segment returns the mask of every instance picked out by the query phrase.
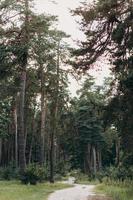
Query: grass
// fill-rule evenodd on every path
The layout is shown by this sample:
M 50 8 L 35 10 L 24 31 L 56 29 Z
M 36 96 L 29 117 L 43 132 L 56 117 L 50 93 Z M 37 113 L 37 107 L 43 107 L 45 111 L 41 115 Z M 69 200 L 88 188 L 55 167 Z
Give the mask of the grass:
M 76 183 L 86 185 L 95 185 L 99 184 L 99 181 L 97 180 L 91 180 L 93 181 L 85 180 L 77 180 Z
M 104 184 L 100 184 L 102 185 L 98 185 L 96 191 L 96 192 L 106 194 L 108 196 L 112 197 L 113 200 L 133 200 L 133 187 L 132 183 L 131 185 L 126 185 L 128 186 L 124 185 L 125 186 L 119 185 L 115 185 L 111 184 L 113 185 L 108 184 L 110 185 Z
M 37 184 L 36 186 L 28 185 L 23 185 L 19 182 L 15 181 L 0 181 L 0 200 L 46 200 L 50 193 L 55 192 L 53 191 L 65 188 L 70 187 L 70 185 L 63 184 L 61 183 L 57 183 L 53 184 L 45 183 Z

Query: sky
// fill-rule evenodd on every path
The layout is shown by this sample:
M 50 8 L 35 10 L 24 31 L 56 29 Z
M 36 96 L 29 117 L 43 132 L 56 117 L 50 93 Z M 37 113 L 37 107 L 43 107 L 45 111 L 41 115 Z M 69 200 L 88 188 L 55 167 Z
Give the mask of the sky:
M 80 6 L 83 1 L 81 0 L 54 0 L 57 3 L 53 3 L 52 0 L 34 0 L 36 12 L 40 13 L 44 13 L 44 12 L 49 14 L 58 16 L 58 21 L 59 19 L 58 25 L 58 29 L 63 31 L 70 35 L 71 35 L 71 37 L 68 41 L 71 45 L 76 46 L 76 41 L 79 40 L 84 40 L 85 37 L 83 33 L 79 30 L 80 26 L 79 25 L 76 21 L 81 20 L 78 18 L 73 17 L 70 11 L 71 10 L 76 8 Z M 90 74 L 94 76 L 96 80 L 96 84 L 98 85 L 102 85 L 103 81 L 103 78 L 109 76 L 109 69 L 108 65 L 103 62 L 104 63 L 101 63 L 102 70 L 100 71 L 91 71 Z M 74 96 L 76 95 L 76 90 L 79 89 L 80 85 L 73 79 L 75 78 L 70 77 L 70 81 L 71 83 L 69 87 L 73 97 Z M 88 0 L 88 2 L 91 2 L 93 0 Z
M 58 26 L 59 29 L 62 30 L 72 36 L 71 38 L 71 42 L 72 44 L 72 40 L 82 39 L 84 38 L 84 34 L 79 30 L 79 26 L 77 22 L 76 24 L 75 18 L 71 15 L 70 10 L 77 8 L 80 4 L 81 0 L 53 0 L 57 2 L 56 3 L 52 3 L 52 0 L 34 0 L 36 6 L 35 6 L 37 11 L 41 13 L 46 12 L 46 13 L 58 16 L 59 21 Z

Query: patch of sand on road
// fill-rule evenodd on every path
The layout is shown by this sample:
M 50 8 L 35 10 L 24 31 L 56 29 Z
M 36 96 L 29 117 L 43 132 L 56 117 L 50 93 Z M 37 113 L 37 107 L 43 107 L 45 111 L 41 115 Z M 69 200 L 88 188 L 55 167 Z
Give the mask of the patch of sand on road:
M 75 184 L 73 188 L 69 188 L 57 191 L 50 195 L 51 196 L 47 199 L 50 200 L 88 200 L 89 196 L 91 196 L 91 199 L 93 195 L 94 197 L 95 193 L 93 191 L 95 187 L 94 185 L 83 185 Z
M 104 195 L 98 195 L 94 193 L 95 185 L 86 185 L 74 184 L 74 187 L 65 189 L 59 190 L 53 193 L 49 196 L 48 200 L 112 200 L 112 198 L 111 197 L 107 197 Z

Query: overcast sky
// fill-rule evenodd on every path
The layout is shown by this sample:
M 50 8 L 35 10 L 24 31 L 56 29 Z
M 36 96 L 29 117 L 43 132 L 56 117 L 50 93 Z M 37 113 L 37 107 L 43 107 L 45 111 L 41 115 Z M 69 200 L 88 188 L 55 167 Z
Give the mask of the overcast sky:
M 75 18 L 71 15 L 70 10 L 73 9 L 77 8 L 83 1 L 84 0 L 53 0 L 57 3 L 52 3 L 52 0 L 34 0 L 36 9 L 36 11 L 40 13 L 44 13 L 45 12 L 49 14 L 58 16 L 59 21 L 58 26 L 59 29 L 62 30 L 68 34 L 71 35 L 71 39 L 68 42 L 73 45 L 74 45 L 74 41 L 84 39 L 84 34 L 79 30 L 79 26 L 77 22 L 76 24 L 76 20 L 80 20 Z M 103 77 L 109 75 L 109 71 L 107 65 L 103 62 L 102 66 L 104 66 L 102 70 L 102 71 L 95 72 L 91 72 L 91 73 L 96 79 L 96 84 L 101 85 L 103 82 Z M 76 94 L 76 90 L 79 87 L 75 80 L 74 81 L 71 77 L 71 82 L 70 89 L 73 96 Z M 93 0 L 88 0 L 88 2 L 91 2 Z
M 43 13 L 41 12 L 45 12 L 54 15 L 58 16 L 59 21 L 58 26 L 58 28 L 71 35 L 73 40 L 82 39 L 84 36 L 82 32 L 80 31 L 79 30 L 79 26 L 77 22 L 76 24 L 76 18 L 75 18 L 71 15 L 70 10 L 73 9 L 77 8 L 80 4 L 81 0 L 55 0 L 56 2 L 57 3 L 52 3 L 52 0 L 34 0 L 35 2 L 37 11 Z

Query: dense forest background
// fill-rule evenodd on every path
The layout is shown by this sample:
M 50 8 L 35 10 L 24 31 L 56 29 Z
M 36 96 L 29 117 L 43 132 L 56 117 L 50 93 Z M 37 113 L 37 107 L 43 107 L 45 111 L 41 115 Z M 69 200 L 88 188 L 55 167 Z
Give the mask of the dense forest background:
M 57 17 L 44 14 L 41 15 L 34 13 L 34 4 L 29 0 L 1 0 L 0 5 L 0 168 L 0 177 L 10 179 L 21 175 L 21 180 L 27 182 L 27 176 L 49 180 L 53 182 L 61 176 L 65 176 L 69 172 L 79 171 L 91 178 L 110 176 L 122 180 L 127 179 L 132 179 L 133 171 L 133 78 L 133 6 L 131 0 L 100 0 L 89 5 L 86 3 L 72 12 L 81 17 L 81 28 L 86 37 L 86 41 L 80 42 L 78 50 L 71 48 L 65 41 L 69 36 L 56 28 Z M 103 86 L 97 86 L 93 77 L 89 75 L 89 69 L 93 68 L 97 69 L 97 61 L 107 58 L 110 63 L 111 76 L 105 78 Z M 81 87 L 77 92 L 77 97 L 72 98 L 69 89 L 69 75 L 84 80 Z

